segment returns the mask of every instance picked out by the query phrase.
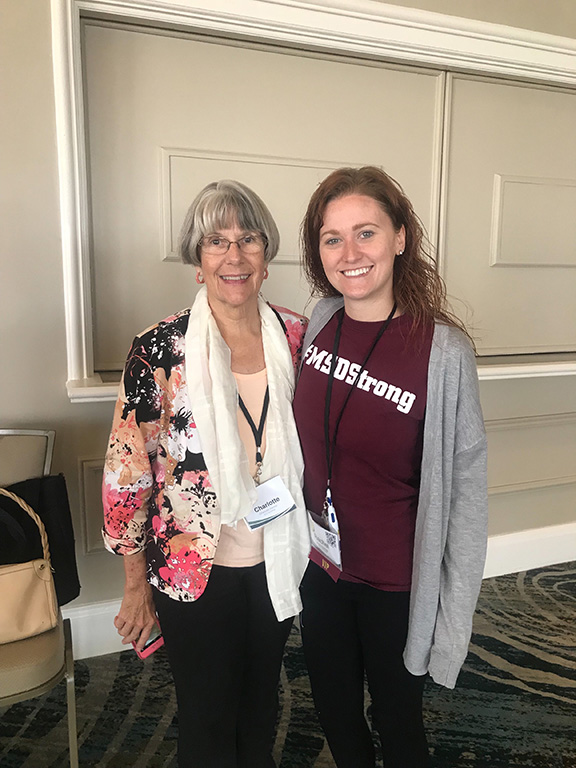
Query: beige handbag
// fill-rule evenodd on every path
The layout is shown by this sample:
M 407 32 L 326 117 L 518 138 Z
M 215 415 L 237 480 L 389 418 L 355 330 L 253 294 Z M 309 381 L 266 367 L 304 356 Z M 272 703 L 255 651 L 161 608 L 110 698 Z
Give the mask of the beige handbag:
M 36 635 L 54 628 L 58 619 L 58 607 L 52 574 L 48 542 L 44 526 L 40 518 L 24 500 L 7 490 L 0 488 L 0 494 L 8 497 L 18 504 L 36 523 L 39 528 L 44 558 L 23 563 L 0 566 L 0 644 L 9 643 Z

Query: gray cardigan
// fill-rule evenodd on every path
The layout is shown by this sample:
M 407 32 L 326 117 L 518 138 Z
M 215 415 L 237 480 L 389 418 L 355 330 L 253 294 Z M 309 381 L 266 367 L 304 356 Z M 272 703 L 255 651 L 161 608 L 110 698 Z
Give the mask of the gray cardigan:
M 478 380 L 474 353 L 464 334 L 456 328 L 436 323 L 429 360 L 420 490 L 416 523 L 409 628 L 404 657 L 406 668 L 415 675 L 429 673 L 436 683 L 453 688 L 467 654 L 472 628 L 472 619 L 481 583 L 486 553 L 487 529 L 486 437 L 479 398 Z M 343 300 L 338 297 L 320 300 L 313 311 L 303 346 L 305 351 L 336 311 L 343 306 Z

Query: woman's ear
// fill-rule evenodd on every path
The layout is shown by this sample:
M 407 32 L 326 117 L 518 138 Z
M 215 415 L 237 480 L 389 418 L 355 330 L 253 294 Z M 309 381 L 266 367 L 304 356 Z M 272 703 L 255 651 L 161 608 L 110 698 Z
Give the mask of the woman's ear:
M 403 253 L 405 249 L 406 235 L 405 228 L 403 224 L 397 234 L 396 243 L 396 254 L 399 255 Z

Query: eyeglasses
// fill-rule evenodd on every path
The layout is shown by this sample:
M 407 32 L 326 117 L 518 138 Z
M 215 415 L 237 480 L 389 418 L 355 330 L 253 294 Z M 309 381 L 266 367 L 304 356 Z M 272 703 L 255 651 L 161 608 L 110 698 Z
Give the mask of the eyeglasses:
M 236 244 L 241 252 L 245 254 L 255 254 L 262 251 L 267 241 L 264 237 L 258 234 L 248 234 L 235 241 L 231 241 L 226 238 L 220 236 L 214 235 L 205 236 L 200 240 L 199 244 L 203 252 L 210 255 L 224 255 L 229 249 L 232 244 Z

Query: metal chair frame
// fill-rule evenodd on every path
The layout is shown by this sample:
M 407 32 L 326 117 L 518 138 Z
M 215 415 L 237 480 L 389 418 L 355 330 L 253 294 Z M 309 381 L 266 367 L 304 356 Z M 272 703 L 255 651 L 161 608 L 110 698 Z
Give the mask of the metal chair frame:
M 43 471 L 43 475 L 48 475 L 50 472 L 52 460 L 55 438 L 55 430 L 49 430 L 15 429 L 0 429 L 0 437 L 7 436 L 44 436 L 47 440 L 45 457 Z

